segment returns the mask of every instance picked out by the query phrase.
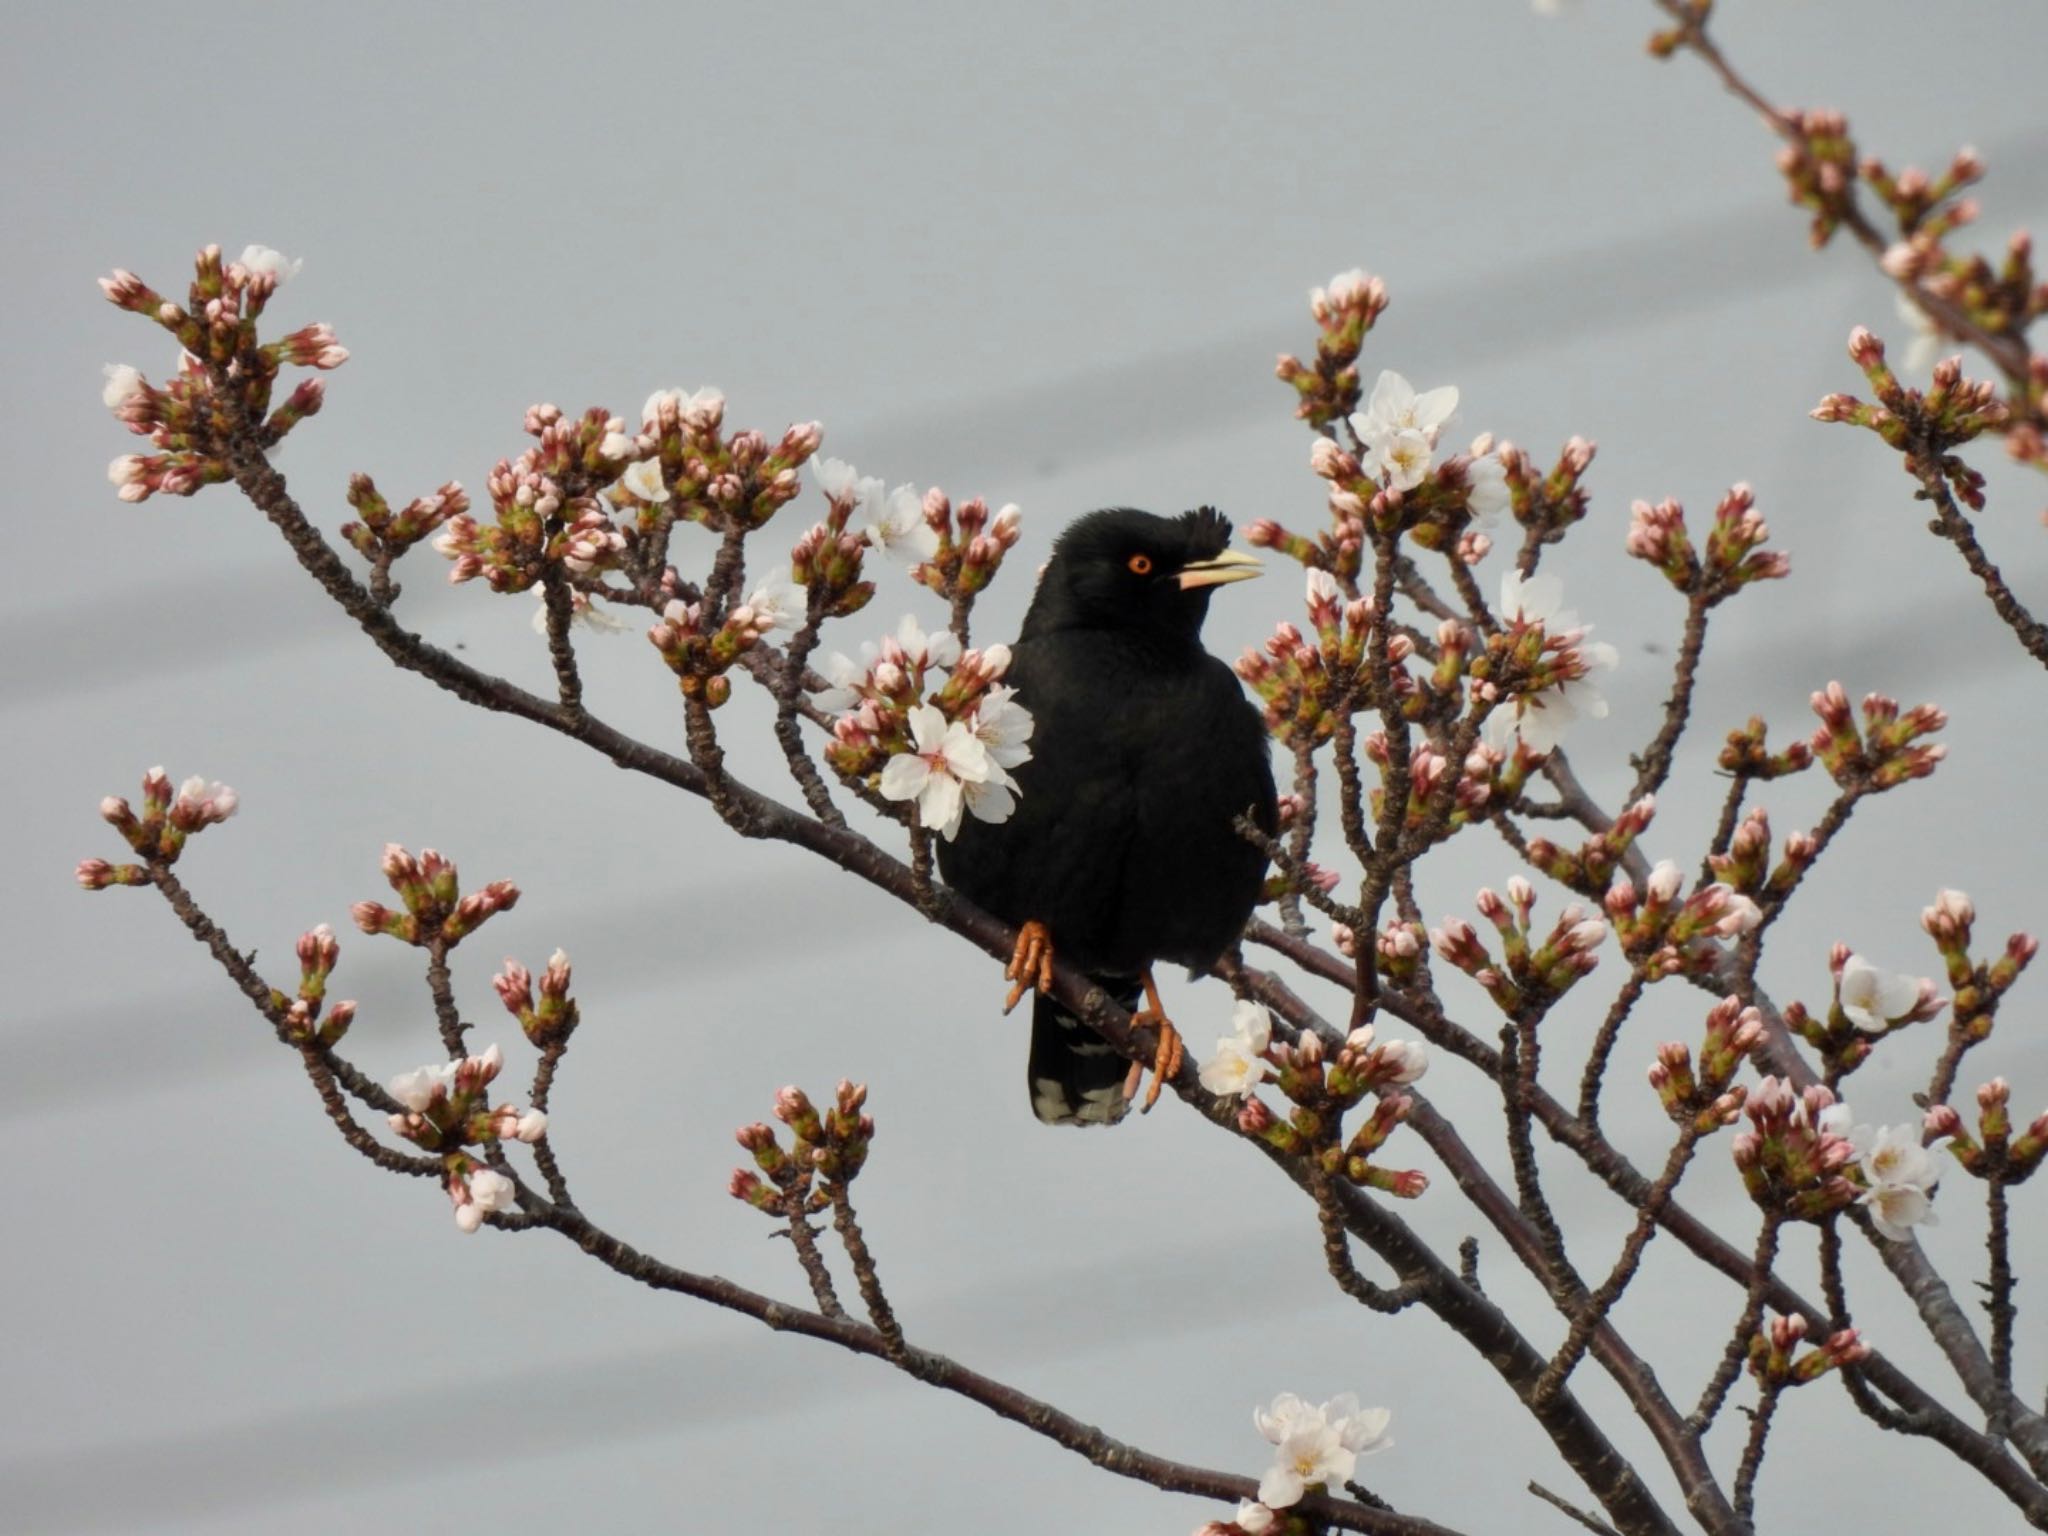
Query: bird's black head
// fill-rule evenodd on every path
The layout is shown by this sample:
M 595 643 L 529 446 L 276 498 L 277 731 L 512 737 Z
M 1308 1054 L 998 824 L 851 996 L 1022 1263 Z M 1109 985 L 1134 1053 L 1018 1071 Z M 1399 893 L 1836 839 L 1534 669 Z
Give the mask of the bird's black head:
M 1082 516 L 1064 530 L 1043 573 L 1023 627 L 1023 638 L 1063 628 L 1113 629 L 1167 635 L 1192 641 L 1198 635 L 1213 587 L 1261 574 L 1255 557 L 1228 549 L 1231 522 L 1213 508 L 1204 507 L 1170 519 L 1127 507 L 1106 509 Z

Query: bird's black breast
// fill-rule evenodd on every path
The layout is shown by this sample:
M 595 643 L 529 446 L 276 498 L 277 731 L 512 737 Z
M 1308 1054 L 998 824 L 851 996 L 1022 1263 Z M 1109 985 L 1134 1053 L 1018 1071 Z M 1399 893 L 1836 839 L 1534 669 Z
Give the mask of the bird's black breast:
M 1013 817 L 998 825 L 967 818 L 952 845 L 940 844 L 940 866 L 950 885 L 1012 924 L 1035 919 L 1048 925 L 1062 957 L 1091 972 L 1131 975 L 1158 960 L 1206 968 L 1233 942 L 1255 904 L 1267 861 L 1233 829 L 1235 818 L 1248 812 L 1270 833 L 1276 825 L 1275 793 L 1264 726 L 1229 668 L 1194 644 L 1158 648 L 1115 632 L 1072 628 L 1019 642 L 1006 678 L 1034 720 L 1031 761 L 1014 770 L 1020 792 Z

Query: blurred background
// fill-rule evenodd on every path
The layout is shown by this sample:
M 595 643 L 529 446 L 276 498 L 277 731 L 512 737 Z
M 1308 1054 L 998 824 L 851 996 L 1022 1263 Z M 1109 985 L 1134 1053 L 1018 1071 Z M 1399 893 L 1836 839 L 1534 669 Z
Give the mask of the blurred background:
M 1682 497 L 1699 525 L 1729 482 L 1749 479 L 1795 574 L 1722 610 L 1689 740 L 1648 851 L 1695 862 L 1721 796 L 1712 753 L 1753 712 L 1782 740 L 1811 729 L 1806 695 L 1830 679 L 1949 709 L 1951 757 L 1933 781 L 1869 805 L 1774 936 L 1763 977 L 1779 1000 L 1826 1001 L 1831 941 L 1914 975 L 1939 969 L 1916 915 L 1943 885 L 1973 894 L 1985 938 L 2048 924 L 2038 873 L 2042 676 L 1997 623 L 1875 439 L 1806 419 L 1820 393 L 1861 385 L 1841 346 L 1855 322 L 1904 341 L 1887 287 L 1848 249 L 1810 255 L 1759 125 L 1694 63 L 1645 59 L 1653 6 L 1604 0 L 1546 18 L 1522 3 L 942 7 L 132 5 L 14 7 L 0 78 L 8 416 L 17 448 L 0 697 L 12 804 L 0 1143 L 12 1203 L 0 1267 L 0 1531 L 344 1532 L 474 1510 L 543 1530 L 763 1528 L 1183 1531 L 1229 1511 L 1122 1481 L 884 1367 L 626 1284 L 549 1235 L 458 1234 L 433 1187 L 381 1176 L 339 1145 L 294 1064 L 154 898 L 77 891 L 74 862 L 120 848 L 93 808 L 156 763 L 233 783 L 243 811 L 192 847 L 180 871 L 235 941 L 283 977 L 296 934 L 322 920 L 343 932 L 334 992 L 363 1004 L 348 1049 L 380 1079 L 437 1054 L 411 953 L 347 927 L 388 839 L 449 852 L 469 884 L 514 877 L 526 898 L 456 956 L 464 1007 L 525 1078 L 527 1051 L 487 986 L 501 956 L 571 951 L 585 1022 L 555 1095 L 555 1142 L 591 1215 L 652 1253 L 800 1300 L 788 1249 L 724 1192 L 734 1125 L 765 1115 L 778 1084 L 867 1080 L 881 1133 L 860 1190 L 869 1237 L 908 1333 L 1164 1456 L 1259 1473 L 1248 1409 L 1282 1389 L 1391 1407 L 1396 1448 L 1360 1471 L 1394 1505 L 1470 1531 L 1566 1529 L 1523 1484 L 1584 1496 L 1494 1377 L 1420 1309 L 1386 1320 L 1345 1301 L 1323 1274 L 1313 1216 L 1266 1168 L 1173 1103 L 1110 1134 L 1053 1133 L 1029 1117 L 1022 1019 L 1003 1020 L 995 966 L 832 867 L 725 835 L 706 808 L 390 670 L 232 491 L 123 506 L 102 473 L 132 442 L 99 406 L 102 363 L 172 364 L 163 334 L 102 302 L 93 278 L 121 265 L 181 294 L 196 245 L 266 243 L 306 262 L 270 310 L 280 327 L 328 320 L 354 355 L 280 459 L 300 500 L 331 530 L 353 469 L 400 501 L 518 452 L 527 404 L 634 411 L 653 388 L 720 386 L 734 426 L 822 419 L 827 451 L 875 475 L 1023 505 L 1026 542 L 978 614 L 979 637 L 1012 634 L 1051 536 L 1074 514 L 1114 502 L 1318 523 L 1322 498 L 1273 355 L 1312 348 L 1307 288 L 1363 264 L 1394 292 L 1363 363 L 1464 392 L 1451 442 L 1491 429 L 1548 458 L 1570 433 L 1597 439 L 1593 515 L 1548 567 L 1622 658 L 1609 719 L 1574 735 L 1578 768 L 1611 801 L 1662 700 L 1682 604 L 1621 548 L 1631 498 Z M 1784 103 L 1843 107 L 1871 152 L 1936 168 L 1967 141 L 1990 161 L 1985 242 L 2048 214 L 2040 7 L 2013 0 L 1929 12 L 1910 0 L 1730 1 L 1715 22 L 1726 48 Z M 1921 1441 L 1879 1440 L 1832 1387 L 1790 1399 L 1760 1487 L 1766 1529 L 2017 1529 L 2011 1509 Z M 1741 1296 L 1659 1246 L 1619 1317 L 1687 1403 L 1718 1353 Z M 530 597 L 451 588 L 430 552 L 401 567 L 404 618 L 479 663 L 545 686 Z M 1639 1075 L 1658 1039 L 1697 1036 L 1704 999 L 1663 988 L 1621 1043 L 1608 1117 L 1638 1160 L 1661 1160 L 1664 1125 Z M 593 706 L 654 742 L 679 744 L 673 682 L 637 633 L 585 645 Z M 1987 542 L 2026 599 L 2048 595 L 2040 489 L 1988 449 Z M 1851 1278 L 1859 1325 L 1960 1403 L 1875 1260 L 1858 1250 Z M 2005 1071 L 2031 1113 L 2048 1083 L 2035 981 L 1963 1082 Z M 1852 1083 L 1859 1120 L 1908 1120 L 1938 1035 L 1886 1049 Z M 1952 1176 L 1926 1243 L 1966 1303 L 1983 1264 L 1979 1191 Z M 1507 850 L 1477 833 L 1425 869 L 1432 920 L 1514 872 Z M 1216 602 L 1210 645 L 1229 657 L 1300 605 L 1287 574 Z M 1631 1216 L 1557 1162 L 1558 1197 L 1599 1272 Z M 851 651 L 906 612 L 942 614 L 901 572 L 826 644 Z M 1684 1196 L 1746 1244 L 1754 1228 L 1718 1145 Z M 1444 1062 L 1426 1087 L 1498 1152 L 1487 1096 Z M 1229 1018 L 1224 990 L 1175 982 L 1168 999 L 1201 1049 Z M 1405 1213 L 1447 1247 L 1476 1225 L 1444 1182 Z M 741 774 L 790 793 L 740 702 L 728 728 Z M 1541 1301 L 1489 1235 L 1481 1270 L 1492 1294 L 1537 1319 Z M 1554 1023 L 1581 1047 L 1614 985 L 1612 958 Z M 1820 814 L 1817 774 L 1764 796 L 1780 836 Z M 2026 1274 L 2048 1262 L 2039 1189 L 2014 1197 Z M 2039 1386 L 2043 1332 L 2021 1311 L 2021 1378 Z M 1732 1470 L 1744 1424 L 1731 1410 L 1710 1448 Z M 1617 1427 L 1656 1488 L 1671 1486 L 1642 1435 Z M 1575 1383 L 1603 1411 L 1619 1400 L 1592 1365 Z

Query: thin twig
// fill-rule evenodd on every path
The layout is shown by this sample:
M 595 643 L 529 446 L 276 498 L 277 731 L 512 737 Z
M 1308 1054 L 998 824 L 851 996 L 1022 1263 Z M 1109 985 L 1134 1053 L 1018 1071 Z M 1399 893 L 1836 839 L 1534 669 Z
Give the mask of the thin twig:
M 1987 555 L 1976 537 L 1973 523 L 1957 504 L 1939 468 L 1940 454 L 1918 454 L 1921 498 L 1932 503 L 1937 513 L 1928 525 L 1930 531 L 1954 545 L 1973 576 L 1980 582 L 1993 609 L 2023 647 L 2039 663 L 2048 667 L 2048 629 L 2017 598 L 1997 565 Z
M 546 634 L 551 662 L 556 676 L 558 702 L 572 716 L 583 711 L 582 685 L 573 643 L 570 633 L 574 615 L 571 591 L 565 579 L 558 573 L 551 572 L 542 579 Z
M 1613 1527 L 1571 1504 L 1532 1479 L 1527 1485 L 1527 1491 L 1555 1507 L 1586 1529 L 1600 1536 L 1620 1536 Z
M 1581 1078 L 1577 1116 L 1590 1129 L 1598 1129 L 1599 1099 L 1609 1060 L 1622 1027 L 1642 995 L 1646 980 L 1643 965 L 1639 962 L 1634 965 L 1610 1007 L 1590 1049 Z
M 1766 1381 L 1761 1387 L 1758 1406 L 1752 1411 L 1750 1427 L 1735 1482 L 1735 1507 L 1739 1516 L 1747 1521 L 1754 1521 L 1754 1487 L 1761 1468 L 1774 1415 L 1783 1393 L 1783 1383 Z
M 1685 1120 L 1664 1169 L 1645 1200 L 1614 1267 L 1598 1289 L 1580 1305 L 1564 1341 L 1539 1384 L 1538 1392 L 1547 1395 L 1562 1385 L 1581 1360 L 1597 1323 L 1608 1316 L 1639 1269 L 1645 1250 L 1657 1231 L 1660 1215 L 1690 1163 L 1701 1134 L 1696 1118 Z
M 1660 729 L 1644 751 L 1633 759 L 1639 774 L 1626 799 L 1630 804 L 1662 788 L 1670 772 L 1676 747 L 1689 720 L 1692 697 L 1707 630 L 1712 600 L 1703 586 L 1689 595 L 1685 625 L 1673 672 L 1672 690 L 1664 706 Z
M 867 1244 L 850 1199 L 850 1190 L 845 1180 L 829 1178 L 826 1187 L 834 1213 L 834 1227 L 842 1240 L 855 1274 L 858 1288 L 870 1320 L 891 1347 L 889 1353 L 892 1361 L 901 1360 L 905 1349 L 904 1335 L 882 1288 L 874 1258 Z
M 1392 1288 L 1382 1287 L 1367 1279 L 1356 1267 L 1350 1253 L 1350 1237 L 1340 1208 L 1334 1200 L 1330 1176 L 1318 1170 L 1312 1188 L 1316 1198 L 1326 1266 L 1341 1290 L 1375 1312 L 1390 1316 L 1406 1309 L 1424 1296 L 1429 1284 L 1424 1280 L 1410 1280 Z
M 1696 1434 L 1703 1435 L 1712 1424 L 1737 1376 L 1761 1321 L 1771 1273 L 1776 1258 L 1780 1227 L 1784 1218 L 1776 1211 L 1765 1211 L 1753 1258 L 1752 1279 L 1746 1291 L 1744 1306 L 1732 1330 L 1731 1337 L 1688 1422 Z
M 816 1229 L 811 1226 L 804 1208 L 810 1185 L 807 1177 L 783 1188 L 783 1199 L 788 1217 L 786 1232 L 821 1313 L 829 1318 L 843 1319 L 847 1316 L 816 1241 Z
M 440 1040 L 450 1060 L 462 1058 L 467 1054 L 464 1039 L 465 1026 L 462 1022 L 453 994 L 452 977 L 448 963 L 449 941 L 436 932 L 425 946 L 427 957 L 426 977 L 434 1008 Z
M 1989 1260 L 1986 1308 L 1991 1320 L 1991 1358 L 1993 1373 L 2006 1403 L 2013 1399 L 2013 1334 L 2016 1317 L 2014 1294 L 2016 1280 L 2010 1262 L 2006 1180 L 2001 1171 L 1994 1170 L 1987 1179 L 1988 1213 L 1987 1247 Z M 2003 1401 L 1990 1417 L 1988 1432 L 2003 1439 L 2011 1416 Z

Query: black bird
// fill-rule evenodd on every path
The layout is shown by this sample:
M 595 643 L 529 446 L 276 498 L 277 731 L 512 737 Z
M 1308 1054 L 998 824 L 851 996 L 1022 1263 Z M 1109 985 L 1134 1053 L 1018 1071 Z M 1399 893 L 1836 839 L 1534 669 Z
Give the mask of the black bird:
M 1170 518 L 1116 507 L 1088 514 L 1066 528 L 1044 568 L 1005 679 L 1034 720 L 1030 760 L 1014 771 L 1020 792 L 1013 815 L 1001 824 L 966 818 L 953 842 L 939 844 L 939 865 L 949 885 L 1022 930 L 1007 975 L 1014 981 L 1007 1008 L 1036 987 L 1028 1078 L 1034 1112 L 1048 1124 L 1109 1124 L 1121 1119 L 1144 1074 L 1049 997 L 1053 949 L 1131 1009 L 1146 998 L 1137 1021 L 1157 1027 L 1159 1039 L 1147 1109 L 1182 1060 L 1180 1038 L 1161 1007 L 1150 968 L 1162 960 L 1206 971 L 1235 941 L 1256 904 L 1268 860 L 1233 825 L 1246 813 L 1271 836 L 1278 822 L 1265 726 L 1230 668 L 1203 649 L 1199 634 L 1214 587 L 1261 574 L 1255 557 L 1227 549 L 1232 525 L 1211 507 Z

